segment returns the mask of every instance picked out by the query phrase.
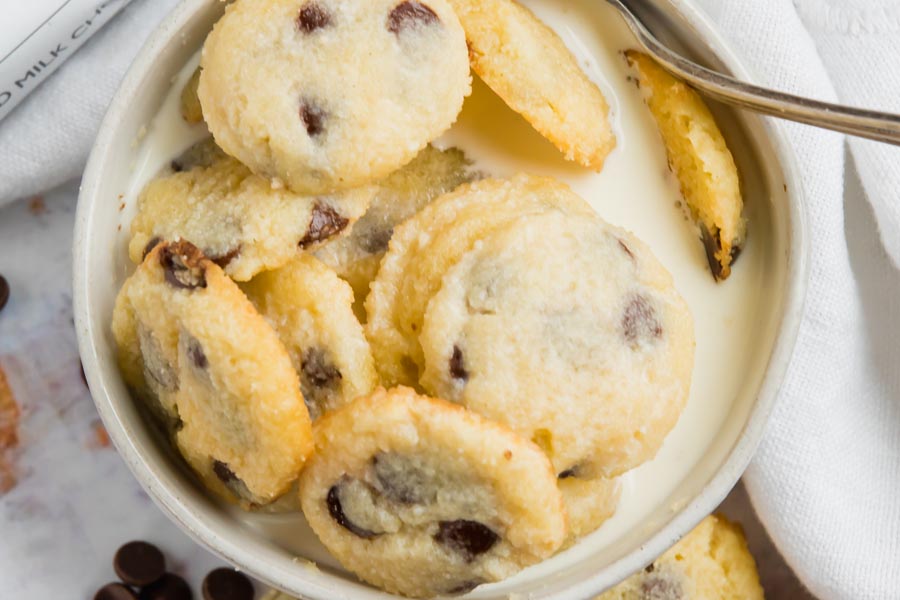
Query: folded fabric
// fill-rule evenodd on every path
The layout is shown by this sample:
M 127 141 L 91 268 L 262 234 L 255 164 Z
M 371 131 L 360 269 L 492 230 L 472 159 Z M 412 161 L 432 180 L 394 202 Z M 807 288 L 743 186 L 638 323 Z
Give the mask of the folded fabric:
M 872 313 L 868 299 L 874 292 L 897 288 L 875 279 L 886 275 L 853 263 L 845 220 L 844 136 L 786 122 L 782 126 L 798 156 L 810 229 L 811 269 L 808 297 L 795 353 L 768 431 L 746 476 L 754 506 L 782 553 L 808 587 L 821 598 L 896 598 L 900 583 L 900 503 L 897 499 L 900 471 L 900 382 L 895 365 L 900 364 L 900 348 L 884 341 L 900 320 Z M 900 4 L 887 0 L 698 0 L 762 84 L 807 96 L 900 112 Z M 80 174 L 103 114 L 121 78 L 144 39 L 177 0 L 136 0 L 0 125 L 0 203 L 39 192 Z M 900 149 L 853 139 L 849 146 L 888 254 L 900 265 Z M 888 312 L 890 299 L 876 304 L 876 310 Z M 864 236 L 877 239 L 878 233 L 871 226 Z

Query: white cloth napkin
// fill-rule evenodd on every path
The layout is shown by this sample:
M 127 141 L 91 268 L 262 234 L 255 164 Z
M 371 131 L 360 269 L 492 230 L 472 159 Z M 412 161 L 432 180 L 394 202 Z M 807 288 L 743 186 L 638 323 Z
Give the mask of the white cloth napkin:
M 812 266 L 808 299 L 795 354 L 768 432 L 746 477 L 756 510 L 779 548 L 806 585 L 820 598 L 873 599 L 897 598 L 900 587 L 900 378 L 900 348 L 892 341 L 900 331 L 900 273 L 855 262 L 853 248 L 879 237 L 895 264 L 900 264 L 900 149 L 854 139 L 848 144 L 872 209 L 858 203 L 858 194 L 844 194 L 845 144 L 842 136 L 798 125 L 785 124 L 802 169 L 811 233 Z M 900 3 L 888 0 L 698 0 L 763 84 L 808 96 L 900 112 Z M 175 0 L 137 0 L 0 125 L 0 203 L 38 192 L 79 175 L 106 105 L 134 54 L 161 17 L 175 4 Z M 877 226 L 859 215 L 870 210 L 876 215 Z

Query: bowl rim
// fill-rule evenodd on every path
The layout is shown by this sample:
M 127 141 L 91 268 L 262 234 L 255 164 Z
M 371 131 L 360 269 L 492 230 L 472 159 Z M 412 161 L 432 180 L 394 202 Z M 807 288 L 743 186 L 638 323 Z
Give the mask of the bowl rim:
M 87 275 L 90 261 L 88 232 L 92 230 L 94 207 L 98 201 L 100 183 L 118 126 L 130 109 L 130 100 L 140 91 L 140 85 L 154 65 L 156 59 L 186 22 L 214 0 L 182 0 L 157 27 L 136 56 L 105 114 L 83 176 L 76 212 L 73 249 L 73 306 L 79 350 L 93 400 L 116 448 L 139 483 L 162 511 L 194 540 L 225 560 L 239 566 L 268 584 L 278 587 L 277 572 L 234 540 L 223 538 L 203 518 L 187 508 L 173 490 L 167 489 L 156 470 L 134 445 L 115 408 L 115 400 L 102 375 L 96 341 L 105 325 L 92 322 L 89 315 L 90 289 Z M 802 318 L 809 273 L 809 233 L 805 208 L 806 196 L 792 147 L 786 137 L 783 124 L 771 118 L 760 118 L 759 123 L 765 138 L 773 147 L 787 187 L 788 249 L 782 312 L 759 391 L 736 442 L 716 472 L 697 494 L 640 547 L 590 576 L 568 586 L 563 593 L 568 598 L 590 597 L 648 564 L 692 529 L 722 501 L 737 482 L 755 453 L 775 404 L 779 388 L 789 366 Z M 708 16 L 691 0 L 662 0 L 735 76 L 753 83 L 752 73 L 726 42 Z M 335 591 L 310 582 L 310 590 L 303 592 L 322 598 L 333 598 Z

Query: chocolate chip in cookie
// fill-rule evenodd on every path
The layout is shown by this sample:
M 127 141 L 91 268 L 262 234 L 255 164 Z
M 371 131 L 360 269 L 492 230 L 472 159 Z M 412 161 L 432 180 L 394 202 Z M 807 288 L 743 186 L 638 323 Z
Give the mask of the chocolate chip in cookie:
M 313 138 L 320 136 L 325 130 L 325 123 L 328 113 L 316 103 L 308 99 L 302 99 L 300 105 L 299 114 L 301 119 L 305 126 L 307 134 Z
M 655 310 L 649 300 L 641 295 L 633 295 L 629 301 L 622 318 L 622 328 L 627 341 L 634 343 L 660 338 L 663 331 Z
M 453 378 L 464 382 L 468 381 L 469 375 L 465 367 L 464 359 L 461 348 L 455 345 L 449 363 L 450 374 Z
M 165 280 L 174 287 L 180 289 L 193 290 L 206 288 L 206 259 L 200 250 L 190 243 L 185 241 L 180 241 L 166 245 L 159 253 L 160 262 L 164 270 Z
M 305 4 L 301 9 L 298 16 L 297 23 L 298 28 L 303 32 L 307 34 L 326 27 L 332 23 L 332 17 L 329 11 L 320 3 L 313 0 Z
M 323 203 L 317 202 L 313 208 L 308 228 L 307 234 L 300 240 L 299 245 L 302 248 L 306 248 L 314 244 L 325 240 L 335 235 L 343 230 L 348 225 L 349 220 L 341 215 L 333 208 Z
M 451 521 L 440 521 L 439 529 L 434 538 L 437 542 L 459 554 L 469 563 L 478 556 L 487 552 L 500 540 L 499 536 L 492 530 L 480 522 L 462 519 Z
M 355 535 L 362 538 L 369 539 L 374 538 L 380 534 L 358 526 L 348 518 L 344 512 L 340 496 L 342 488 L 349 482 L 349 478 L 345 476 L 336 484 L 331 487 L 327 494 L 326 501 L 329 514 L 335 522 Z
M 412 0 L 408 0 L 398 4 L 389 14 L 387 22 L 387 27 L 389 31 L 398 35 L 405 30 L 421 26 L 429 25 L 440 21 L 436 13 L 428 5 Z

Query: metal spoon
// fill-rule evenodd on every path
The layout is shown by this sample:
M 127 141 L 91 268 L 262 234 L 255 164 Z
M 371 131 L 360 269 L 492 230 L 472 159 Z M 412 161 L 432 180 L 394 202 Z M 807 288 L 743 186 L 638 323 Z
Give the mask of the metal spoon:
M 765 114 L 895 145 L 900 145 L 900 115 L 833 104 L 793 95 L 743 82 L 708 69 L 688 60 L 666 47 L 648 30 L 640 19 L 620 0 L 606 0 L 617 9 L 646 52 L 654 58 L 662 67 L 700 92 L 722 102 Z

